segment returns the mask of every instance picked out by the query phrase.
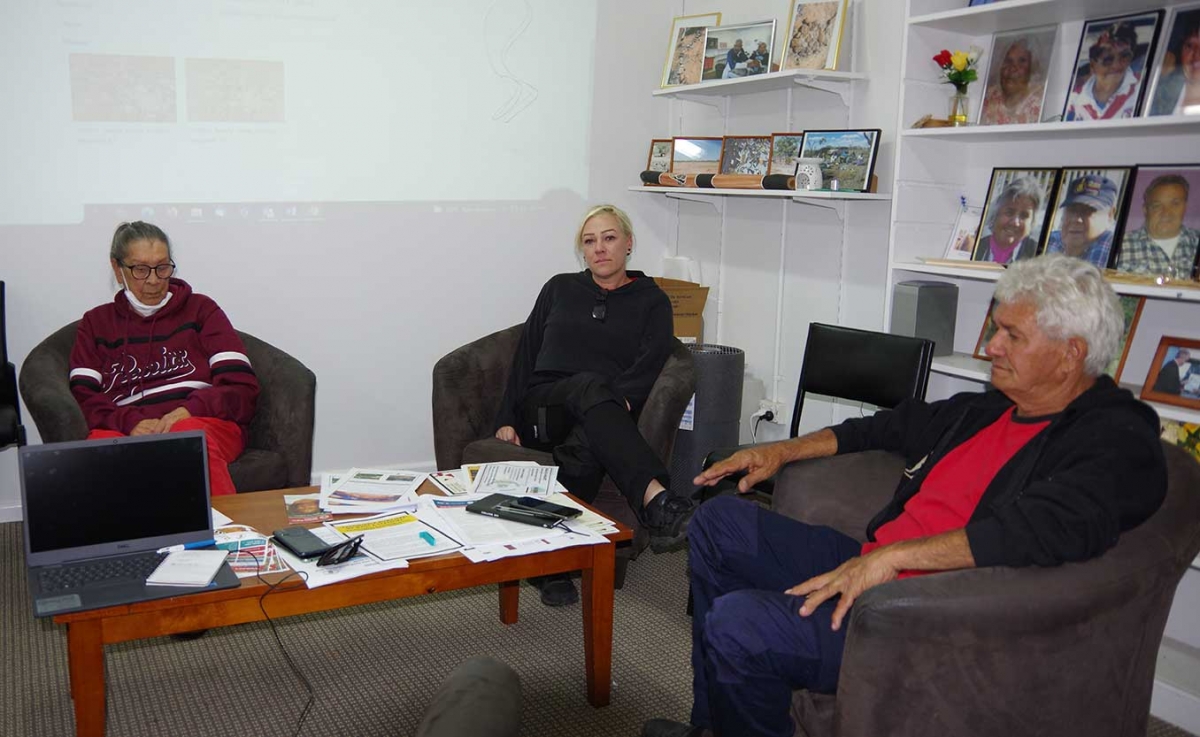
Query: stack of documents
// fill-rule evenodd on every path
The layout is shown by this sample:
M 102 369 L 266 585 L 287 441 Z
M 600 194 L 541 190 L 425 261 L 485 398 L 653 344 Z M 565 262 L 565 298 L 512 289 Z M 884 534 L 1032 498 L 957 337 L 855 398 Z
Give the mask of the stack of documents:
M 168 555 L 146 580 L 146 584 L 151 585 L 190 587 L 206 587 L 215 577 L 228 554 L 226 550 L 179 550 Z
M 542 466 L 529 461 L 512 462 L 477 464 L 468 464 L 461 469 L 471 481 L 470 493 L 478 495 L 485 495 L 493 493 L 502 493 L 518 496 L 528 495 L 535 496 L 547 496 L 556 489 L 557 466 Z
M 414 511 L 416 507 L 416 491 L 428 476 L 424 473 L 399 470 L 351 468 L 346 474 L 323 474 L 319 498 L 320 508 L 334 514 L 356 514 L 398 511 Z
M 286 571 L 288 567 L 280 557 L 276 547 L 268 538 L 250 526 L 230 524 L 218 527 L 214 534 L 216 547 L 229 552 L 228 562 L 230 567 L 239 578 Z

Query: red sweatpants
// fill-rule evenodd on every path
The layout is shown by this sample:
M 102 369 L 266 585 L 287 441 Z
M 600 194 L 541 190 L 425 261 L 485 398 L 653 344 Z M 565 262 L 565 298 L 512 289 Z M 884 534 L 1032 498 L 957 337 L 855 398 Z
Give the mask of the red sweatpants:
M 244 448 L 241 429 L 236 423 L 216 418 L 204 417 L 192 417 L 181 420 L 172 426 L 171 432 L 198 430 L 204 431 L 207 446 L 211 492 L 212 496 L 234 494 L 236 490 L 228 469 L 228 464 L 239 456 Z M 126 434 L 106 429 L 96 429 L 89 432 L 88 439 L 99 439 L 121 437 Z

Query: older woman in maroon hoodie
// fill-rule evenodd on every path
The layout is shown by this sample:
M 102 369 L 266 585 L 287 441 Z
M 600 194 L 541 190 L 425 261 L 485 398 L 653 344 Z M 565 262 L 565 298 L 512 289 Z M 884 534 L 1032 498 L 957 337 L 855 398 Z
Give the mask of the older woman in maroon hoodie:
M 111 302 L 88 311 L 80 322 L 70 362 L 70 386 L 90 428 L 89 439 L 193 430 L 205 431 L 213 495 L 236 493 L 227 465 L 242 452 L 258 395 L 259 385 L 242 343 L 223 311 L 209 297 L 194 293 L 186 282 L 172 277 L 175 269 L 168 237 L 159 227 L 141 221 L 121 224 L 114 235 L 109 256 L 114 275 L 123 288 Z

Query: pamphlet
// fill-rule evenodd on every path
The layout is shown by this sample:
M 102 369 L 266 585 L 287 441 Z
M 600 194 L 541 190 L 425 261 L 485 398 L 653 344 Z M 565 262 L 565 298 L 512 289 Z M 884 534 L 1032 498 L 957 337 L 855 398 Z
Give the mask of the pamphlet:
M 507 463 L 489 463 L 483 465 L 475 480 L 473 493 L 484 495 L 495 493 L 500 493 L 517 496 L 527 495 L 546 496 L 554 490 L 558 467 Z
M 376 515 L 371 517 L 341 522 L 326 522 L 326 526 L 347 536 L 363 535 L 362 548 L 375 557 L 384 561 L 400 559 L 408 560 L 435 555 L 456 550 L 462 547 L 460 543 L 448 534 L 420 520 L 413 514 L 402 512 Z

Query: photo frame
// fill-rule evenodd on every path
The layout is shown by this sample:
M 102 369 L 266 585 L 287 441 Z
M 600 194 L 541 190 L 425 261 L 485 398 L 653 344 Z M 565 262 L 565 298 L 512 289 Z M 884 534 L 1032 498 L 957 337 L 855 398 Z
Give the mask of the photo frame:
M 1200 279 L 1200 210 L 1200 163 L 1181 164 L 1142 165 L 1134 168 L 1125 213 L 1117 231 L 1116 268 L 1121 272 L 1167 276 L 1173 279 Z M 1175 249 L 1170 255 L 1156 242 L 1176 238 Z
M 769 174 L 779 174 L 790 175 L 794 173 L 803 137 L 803 132 L 796 133 L 773 133 L 771 139 L 771 160 Z
M 719 174 L 746 174 L 763 176 L 769 172 L 772 138 L 768 136 L 724 136 Z
M 673 149 L 673 139 L 652 139 L 652 140 L 645 171 L 666 172 L 670 172 Z
M 1048 218 L 1048 212 L 1061 170 L 1057 168 L 993 168 L 972 260 L 1004 264 L 1037 256 Z
M 669 38 L 667 55 L 660 87 L 665 88 L 701 82 L 704 58 L 705 31 L 709 26 L 720 26 L 721 12 L 696 15 L 674 17 Z
M 1071 167 L 1062 169 L 1046 231 L 1042 253 L 1060 253 L 1081 258 L 1103 270 L 1116 261 L 1116 230 L 1126 207 L 1127 186 L 1133 171 L 1132 167 Z
M 881 133 L 881 129 L 851 129 L 847 130 L 813 130 L 804 132 L 798 158 L 817 158 L 821 160 L 821 171 L 825 189 L 833 189 L 832 182 L 836 180 L 838 190 L 865 192 L 869 190 L 877 156 Z
M 1062 116 L 1064 121 L 1125 119 L 1134 117 L 1139 113 L 1146 86 L 1146 69 L 1153 58 L 1164 12 L 1160 9 L 1144 12 L 1085 21 L 1072 71 L 1069 89 Z
M 1182 65 L 1185 52 L 1194 59 L 1200 52 L 1200 4 L 1174 7 L 1164 28 L 1160 52 L 1155 56 L 1144 114 L 1148 116 L 1181 115 L 1200 115 L 1200 75 L 1194 80 L 1189 80 Z
M 781 70 L 794 69 L 811 69 L 836 70 L 849 0 L 793 0 L 780 65 Z
M 775 41 L 776 20 L 772 19 L 728 26 L 706 28 L 702 80 L 734 79 L 769 73 Z M 761 46 L 765 45 L 765 65 Z
M 969 0 L 969 4 L 968 7 L 973 7 L 994 4 L 1003 0 Z
M 1122 334 L 1117 353 L 1106 367 L 1104 373 L 1119 382 L 1133 337 L 1140 319 L 1145 302 L 1145 297 L 1130 295 L 1121 295 L 1119 299 L 1124 321 Z M 997 329 L 993 320 L 994 300 L 989 308 L 973 354 L 975 358 L 988 361 L 992 360 L 985 352 L 985 348 Z
M 983 207 L 964 205 L 957 215 L 946 249 L 945 258 L 949 260 L 971 260 L 982 216 Z
M 1047 78 L 1050 69 L 1059 26 L 1054 24 L 994 34 L 990 49 L 984 59 L 988 61 L 984 73 L 984 91 L 978 121 L 978 125 L 1027 124 L 1040 122 L 1046 94 Z
M 1151 363 L 1140 395 L 1141 399 L 1200 410 L 1200 340 L 1164 335 L 1160 340 L 1154 358 Z
M 719 174 L 723 141 L 722 137 L 673 137 L 671 168 L 672 174 Z

